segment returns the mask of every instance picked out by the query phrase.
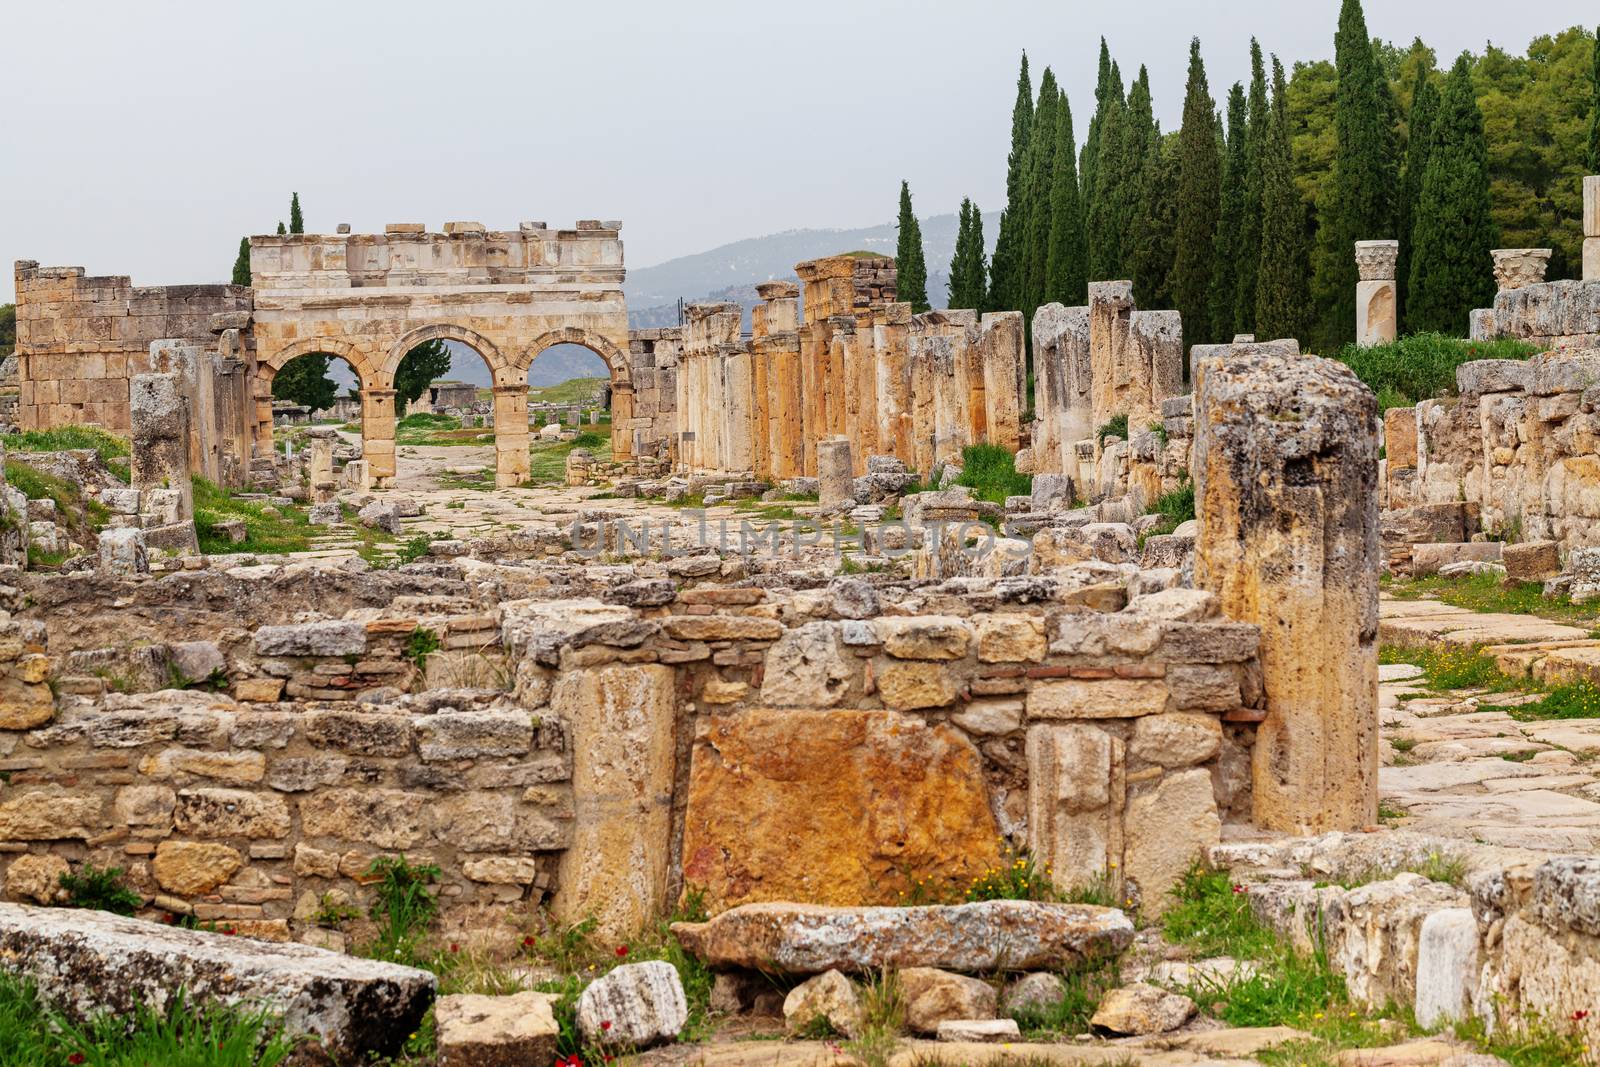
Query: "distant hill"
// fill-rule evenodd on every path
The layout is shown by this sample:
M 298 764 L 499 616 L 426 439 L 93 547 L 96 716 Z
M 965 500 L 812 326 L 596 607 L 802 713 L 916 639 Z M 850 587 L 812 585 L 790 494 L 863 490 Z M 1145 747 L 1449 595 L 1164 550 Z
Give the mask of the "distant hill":
M 896 224 L 888 224 L 856 229 L 799 229 L 742 240 L 647 267 L 629 269 L 624 288 L 629 306 L 630 326 L 636 329 L 677 325 L 677 302 L 729 301 L 740 303 L 747 311 L 757 303 L 753 285 L 766 280 L 794 278 L 795 263 L 852 250 L 870 251 L 893 257 L 897 241 Z M 946 307 L 948 288 L 948 265 L 953 255 L 959 220 L 955 213 L 921 219 L 925 257 L 929 267 L 928 290 L 930 301 L 935 307 Z M 983 217 L 987 251 L 991 254 L 998 234 L 999 212 Z

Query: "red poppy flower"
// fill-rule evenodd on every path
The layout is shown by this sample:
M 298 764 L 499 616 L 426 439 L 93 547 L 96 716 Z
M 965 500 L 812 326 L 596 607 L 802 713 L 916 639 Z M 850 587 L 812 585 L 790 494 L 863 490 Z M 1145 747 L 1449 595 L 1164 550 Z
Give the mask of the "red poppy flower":
M 619 945 L 616 950 L 616 954 L 618 958 L 625 958 L 629 953 L 629 947 L 626 945 Z
M 602 1031 L 609 1031 L 612 1025 L 611 1021 L 607 1020 L 603 1020 L 600 1024 Z
M 450 943 L 450 952 L 455 953 L 459 952 L 459 943 Z
M 535 939 L 531 936 L 525 936 L 522 942 L 523 948 L 531 948 L 535 943 Z
M 71 1054 L 67 1057 L 67 1063 L 74 1065 L 84 1064 L 85 1060 L 84 1054 L 75 1052 Z
M 1577 1010 L 1572 1013 L 1571 1017 L 1573 1021 L 1581 1021 L 1587 1018 L 1590 1013 L 1588 1010 Z

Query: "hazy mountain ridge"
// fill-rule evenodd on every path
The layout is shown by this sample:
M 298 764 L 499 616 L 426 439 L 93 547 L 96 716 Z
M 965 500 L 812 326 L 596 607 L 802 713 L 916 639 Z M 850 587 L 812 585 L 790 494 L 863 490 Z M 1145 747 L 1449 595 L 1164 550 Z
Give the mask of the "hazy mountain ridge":
M 798 229 L 742 240 L 647 267 L 630 268 L 624 287 L 629 307 L 630 327 L 637 329 L 677 325 L 677 302 L 732 301 L 748 310 L 757 302 L 753 286 L 762 281 L 793 278 L 796 262 L 852 251 L 869 251 L 893 257 L 897 243 L 897 227 L 892 223 L 853 229 Z M 955 213 L 921 219 L 925 259 L 929 265 L 928 294 L 934 307 L 945 307 L 948 289 L 948 264 L 953 256 L 959 221 Z M 984 215 L 985 250 L 991 253 L 998 233 L 999 212 Z

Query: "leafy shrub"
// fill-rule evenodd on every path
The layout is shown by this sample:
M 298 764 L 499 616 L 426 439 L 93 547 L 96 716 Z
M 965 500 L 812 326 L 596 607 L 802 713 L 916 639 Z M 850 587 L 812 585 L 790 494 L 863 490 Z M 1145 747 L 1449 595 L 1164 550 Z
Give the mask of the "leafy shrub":
M 429 887 L 441 876 L 441 868 L 430 864 L 410 864 L 404 855 L 375 857 L 366 872 L 367 877 L 377 879 L 370 915 L 380 926 L 375 942 L 366 948 L 364 954 L 373 958 L 418 965 L 422 957 L 419 943 L 438 914 L 437 894 Z
M 1535 346 L 1520 341 L 1506 340 L 1482 342 L 1450 337 L 1435 333 L 1417 333 L 1387 344 L 1364 347 L 1353 344 L 1344 346 L 1336 358 L 1351 368 L 1361 380 L 1379 394 L 1380 402 L 1387 406 L 1409 406 L 1422 399 L 1450 395 L 1456 392 L 1455 368 L 1464 363 L 1484 359 L 1525 359 L 1539 351 Z
M 1103 446 L 1106 438 L 1111 435 L 1127 441 L 1129 434 L 1129 421 L 1127 413 L 1122 413 L 1113 416 L 1096 431 L 1097 444 Z
M 1015 468 L 1015 455 L 1001 446 L 984 444 L 964 447 L 962 472 L 955 484 L 972 488 L 974 498 L 1003 505 L 1008 496 L 1028 495 L 1031 491 L 1031 476 L 1018 473 Z
M 86 862 L 76 874 L 62 874 L 59 879 L 60 886 L 67 894 L 67 907 L 106 911 L 122 915 L 132 915 L 143 903 L 143 898 L 126 887 L 123 881 L 124 870 L 119 867 L 98 868 Z

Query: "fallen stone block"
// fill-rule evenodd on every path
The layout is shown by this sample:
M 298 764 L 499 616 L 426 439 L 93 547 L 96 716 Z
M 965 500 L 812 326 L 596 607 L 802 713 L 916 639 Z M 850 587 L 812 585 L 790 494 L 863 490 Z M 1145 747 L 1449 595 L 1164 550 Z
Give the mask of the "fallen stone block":
M 982 1043 L 1021 1041 L 1020 1029 L 1015 1019 L 1005 1019 L 945 1020 L 938 1024 L 936 1036 L 941 1042 L 975 1042 Z
M 863 1009 L 859 995 L 849 978 L 837 970 L 829 970 L 795 986 L 786 996 L 783 1006 L 786 1030 L 792 1035 L 807 1029 L 816 1020 L 825 1020 L 834 1031 L 853 1038 L 861 1028 Z
M 618 967 L 588 986 L 579 997 L 576 1009 L 578 1029 L 590 1044 L 644 1048 L 674 1039 L 687 1021 L 688 1013 L 686 997 L 676 969 L 667 962 L 657 960 Z
M 261 1006 L 282 1017 L 287 1033 L 315 1035 L 336 1062 L 355 1062 L 397 1054 L 433 1000 L 438 980 L 429 972 L 388 963 L 350 957 L 300 944 L 272 943 L 200 931 L 171 928 L 102 912 L 0 904 L 0 968 L 34 982 L 43 1000 L 78 1022 L 100 1013 L 130 1014 L 140 1002 L 161 1011 L 181 988 L 195 1002 Z
M 102 531 L 99 536 L 99 569 L 108 575 L 128 576 L 149 573 L 148 553 L 144 531 L 137 527 L 121 527 Z
M 913 1031 L 926 1034 L 936 1034 L 947 1021 L 992 1020 L 996 1014 L 997 995 L 992 985 L 978 979 L 926 967 L 910 967 L 898 972 L 906 1025 Z
M 555 1061 L 559 1029 L 551 1007 L 556 995 L 527 991 L 508 996 L 456 995 L 441 997 L 435 1007 L 439 1067 L 518 1067 L 525 1064 L 545 1064 Z
M 1097 906 L 998 900 L 947 906 L 893 907 L 830 907 L 790 903 L 755 903 L 733 908 L 704 923 L 677 923 L 671 928 L 687 950 L 717 970 L 734 967 L 788 974 L 818 974 L 831 969 L 865 974 L 882 968 L 931 967 L 969 973 L 1000 969 L 1027 970 L 1057 969 L 1121 953 L 1132 940 L 1133 925 L 1121 910 Z
M 1138 1036 L 1162 1033 L 1177 1029 L 1196 1013 L 1196 1005 L 1189 998 L 1154 986 L 1141 983 L 1113 990 L 1105 995 L 1091 1019 L 1091 1026 L 1103 1033 Z
M 1545 582 L 1562 572 L 1559 542 L 1548 540 L 1541 540 L 1504 545 L 1501 558 L 1508 580 Z
M 1504 544 L 1497 542 L 1459 542 L 1455 543 L 1440 543 L 1414 544 L 1412 548 L 1412 576 L 1419 577 L 1437 574 L 1446 565 L 1469 561 L 1497 563 L 1501 561 Z

